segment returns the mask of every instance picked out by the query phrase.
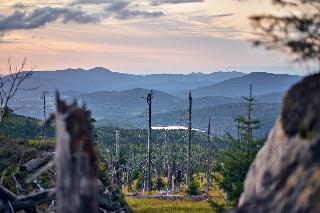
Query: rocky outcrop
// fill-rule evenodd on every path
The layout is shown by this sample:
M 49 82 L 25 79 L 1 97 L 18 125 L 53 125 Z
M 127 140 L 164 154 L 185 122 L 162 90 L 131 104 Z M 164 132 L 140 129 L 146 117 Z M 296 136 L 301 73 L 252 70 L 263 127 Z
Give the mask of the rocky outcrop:
M 238 204 L 238 209 L 234 212 L 271 212 L 275 213 L 280 212 L 320 212 L 320 74 L 315 74 L 305 78 L 290 89 L 287 93 L 284 99 L 281 114 L 276 123 L 269 136 L 268 141 L 258 154 L 247 175 L 245 182 L 244 190 Z

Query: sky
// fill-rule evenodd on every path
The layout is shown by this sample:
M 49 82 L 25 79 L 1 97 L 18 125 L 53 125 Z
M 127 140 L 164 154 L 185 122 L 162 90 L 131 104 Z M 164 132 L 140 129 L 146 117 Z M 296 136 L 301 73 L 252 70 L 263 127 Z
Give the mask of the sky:
M 260 71 L 283 73 L 301 74 L 305 73 L 305 68 L 299 65 L 293 64 L 291 58 L 282 53 L 273 51 L 267 51 L 262 48 L 253 47 L 249 40 L 254 38 L 255 34 L 248 17 L 255 14 L 260 14 L 278 11 L 270 4 L 271 0 L 250 0 L 246 1 L 230 0 L 58 0 L 54 1 L 34 0 L 0 0 L 0 66 L 5 73 L 7 60 L 10 56 L 14 64 L 18 64 L 26 56 L 30 67 L 36 66 L 35 70 L 53 70 L 71 68 L 90 68 L 100 66 L 108 68 L 114 71 L 140 74 L 149 73 L 181 73 L 200 72 L 209 73 L 221 70 L 226 71 L 236 70 L 245 72 Z

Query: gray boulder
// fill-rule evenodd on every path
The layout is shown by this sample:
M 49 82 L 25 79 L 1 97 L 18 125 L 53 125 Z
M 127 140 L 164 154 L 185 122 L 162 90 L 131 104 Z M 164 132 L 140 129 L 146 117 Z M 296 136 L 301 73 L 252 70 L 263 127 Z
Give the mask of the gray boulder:
M 287 93 L 283 101 L 282 111 L 277 121 L 268 138 L 268 141 L 258 154 L 250 168 L 245 181 L 244 191 L 242 194 L 238 204 L 238 209 L 234 211 L 238 213 L 243 212 L 271 212 L 275 213 L 280 212 L 320 212 L 320 74 L 316 74 L 304 78 L 303 80 L 292 87 Z

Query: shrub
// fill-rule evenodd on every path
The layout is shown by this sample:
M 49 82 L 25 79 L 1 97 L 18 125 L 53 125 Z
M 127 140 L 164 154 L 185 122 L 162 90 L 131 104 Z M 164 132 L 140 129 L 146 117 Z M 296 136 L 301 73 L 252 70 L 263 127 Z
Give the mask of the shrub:
M 187 192 L 190 196 L 197 195 L 199 194 L 199 184 L 195 179 L 191 179 Z

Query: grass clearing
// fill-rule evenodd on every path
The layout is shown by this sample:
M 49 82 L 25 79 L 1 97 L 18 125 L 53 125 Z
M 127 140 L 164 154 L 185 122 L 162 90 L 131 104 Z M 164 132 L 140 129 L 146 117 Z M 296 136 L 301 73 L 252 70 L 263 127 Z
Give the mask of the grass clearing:
M 201 201 L 197 202 L 189 200 L 173 200 L 175 201 L 167 200 L 152 199 L 144 198 L 141 199 L 137 198 L 132 198 L 126 197 L 126 200 L 132 209 L 134 213 L 169 213 L 186 213 L 184 212 L 193 213 L 210 213 L 210 212 L 214 213 L 216 212 L 210 205 L 208 201 Z

